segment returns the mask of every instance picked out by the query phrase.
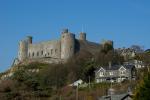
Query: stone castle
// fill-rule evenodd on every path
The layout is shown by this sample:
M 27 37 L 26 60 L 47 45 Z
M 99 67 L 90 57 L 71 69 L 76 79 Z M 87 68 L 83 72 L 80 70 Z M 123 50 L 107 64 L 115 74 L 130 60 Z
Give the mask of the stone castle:
M 68 31 L 68 29 L 64 29 L 61 34 L 61 36 L 59 40 L 55 40 L 37 43 L 32 43 L 32 37 L 30 36 L 29 35 L 26 39 L 19 42 L 18 60 L 18 62 L 22 62 L 26 60 L 26 59 L 31 60 L 43 60 L 49 62 L 54 62 L 67 61 L 67 60 L 75 55 L 75 53 L 79 52 L 81 50 L 85 49 L 92 53 L 100 51 L 99 50 L 100 44 L 95 43 L 87 41 L 86 38 L 86 33 L 82 32 L 79 35 L 79 39 L 76 39 L 74 34 Z M 113 45 L 113 42 L 111 41 L 107 41 L 107 43 L 109 43 Z

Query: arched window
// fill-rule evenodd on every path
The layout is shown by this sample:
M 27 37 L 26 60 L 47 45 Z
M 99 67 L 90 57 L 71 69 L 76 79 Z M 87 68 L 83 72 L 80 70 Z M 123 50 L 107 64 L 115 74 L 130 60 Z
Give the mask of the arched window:
M 39 56 L 39 52 L 37 52 L 37 56 Z
M 74 48 L 71 46 L 70 49 L 70 51 Z
M 53 53 L 53 49 L 51 49 L 51 56 Z
M 34 57 L 34 51 L 32 54 L 32 57 Z
M 41 51 L 41 55 L 43 55 L 43 51 Z
M 55 53 L 57 53 L 57 49 L 55 49 Z
M 30 58 L 30 53 L 28 55 Z

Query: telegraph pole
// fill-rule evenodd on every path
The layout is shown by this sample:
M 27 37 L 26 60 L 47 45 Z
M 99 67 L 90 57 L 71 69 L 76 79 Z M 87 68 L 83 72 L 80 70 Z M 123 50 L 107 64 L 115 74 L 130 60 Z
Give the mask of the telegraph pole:
M 91 84 L 90 81 L 90 75 L 89 78 L 89 91 L 91 87 L 90 84 Z
M 77 84 L 76 91 L 76 100 L 78 100 L 78 86 Z
M 60 100 L 63 100 L 61 98 L 61 94 L 60 96 Z

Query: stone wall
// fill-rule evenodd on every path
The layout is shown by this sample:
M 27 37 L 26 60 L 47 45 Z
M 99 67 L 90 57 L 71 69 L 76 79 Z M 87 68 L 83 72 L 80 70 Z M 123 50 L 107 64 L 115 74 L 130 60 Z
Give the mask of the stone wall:
M 82 32 L 80 34 L 78 39 L 75 38 L 75 34 L 72 33 L 67 30 L 69 29 L 64 29 L 63 32 L 62 32 L 59 40 L 55 40 L 42 42 L 36 43 L 32 43 L 32 38 L 33 37 L 29 36 L 25 39 L 27 40 L 21 41 L 20 42 L 18 56 L 19 61 L 22 62 L 29 59 L 29 60 L 33 60 L 43 59 L 48 62 L 63 62 L 67 61 L 67 60 L 75 55 L 75 53 L 79 52 L 80 50 L 84 50 L 88 51 L 92 54 L 100 50 L 99 49 L 100 45 L 96 43 L 90 42 L 87 40 L 86 39 L 86 33 Z M 113 42 L 111 41 L 109 41 L 105 42 L 113 46 Z
M 61 47 L 60 44 L 60 40 L 55 40 L 51 41 L 42 42 L 34 44 L 29 44 L 28 49 L 28 58 L 42 58 L 46 57 L 53 58 L 60 58 L 61 53 L 60 48 Z

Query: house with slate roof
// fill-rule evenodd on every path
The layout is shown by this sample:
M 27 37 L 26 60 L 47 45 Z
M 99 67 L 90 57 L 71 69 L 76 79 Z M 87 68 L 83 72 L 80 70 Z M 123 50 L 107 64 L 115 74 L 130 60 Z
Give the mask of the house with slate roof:
M 137 68 L 138 69 L 145 68 L 145 63 L 144 65 L 143 61 L 137 60 L 131 60 L 127 62 L 124 62 L 124 65 L 134 65 L 136 69 Z
M 121 94 L 119 94 L 113 95 L 103 96 L 100 98 L 98 99 L 101 100 L 133 100 L 133 94 L 125 93 Z
M 132 58 L 136 56 L 137 52 L 133 49 L 131 48 L 119 48 L 115 50 L 120 54 L 118 55 L 121 55 L 126 59 Z
M 135 79 L 136 75 L 136 69 L 134 65 L 112 65 L 114 66 L 108 65 L 110 66 L 106 66 L 102 67 L 102 66 L 98 68 L 95 72 L 95 79 L 96 83 L 105 82 L 121 82 L 125 80 L 131 80 Z
M 131 90 L 130 91 L 130 87 L 129 87 L 127 92 L 122 93 L 118 93 L 116 94 L 114 89 L 112 88 L 111 87 L 108 91 L 108 94 L 99 98 L 98 100 L 133 100 L 133 96 L 134 96 Z

